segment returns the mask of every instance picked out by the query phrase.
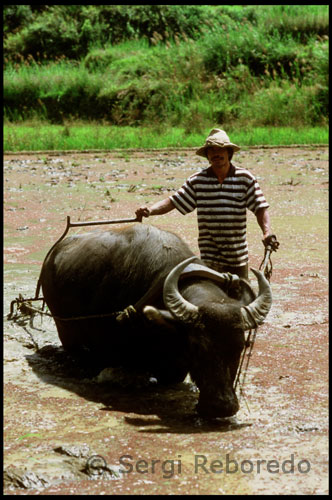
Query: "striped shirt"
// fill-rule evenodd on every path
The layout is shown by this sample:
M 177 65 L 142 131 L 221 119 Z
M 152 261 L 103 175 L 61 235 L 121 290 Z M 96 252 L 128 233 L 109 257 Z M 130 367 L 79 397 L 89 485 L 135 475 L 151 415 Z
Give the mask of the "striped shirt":
M 190 176 L 180 189 L 170 197 L 176 208 L 184 215 L 197 209 L 198 228 L 199 234 L 198 241 L 201 257 L 208 265 L 217 265 L 242 266 L 248 264 L 248 248 L 246 236 L 247 217 L 246 208 L 256 214 L 258 209 L 265 207 L 269 207 L 255 177 L 248 170 L 231 165 L 229 172 L 221 185 L 210 166 L 205 169 Z

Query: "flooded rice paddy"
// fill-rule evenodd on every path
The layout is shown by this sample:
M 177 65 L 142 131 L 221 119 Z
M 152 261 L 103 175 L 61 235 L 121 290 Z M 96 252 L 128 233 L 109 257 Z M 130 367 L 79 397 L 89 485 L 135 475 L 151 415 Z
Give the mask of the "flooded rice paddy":
M 266 322 L 259 328 L 248 372 L 240 412 L 230 419 L 202 420 L 193 411 L 198 396 L 195 386 L 188 380 L 176 386 L 162 388 L 144 377 L 130 381 L 121 370 L 106 370 L 101 375 L 93 361 L 86 369 L 86 359 L 74 359 L 62 350 L 52 318 L 14 315 L 14 320 L 7 320 L 11 302 L 21 294 L 26 298 L 34 296 L 41 265 L 48 250 L 65 230 L 67 214 L 74 221 L 104 220 L 133 217 L 136 207 L 165 197 L 179 187 L 188 176 L 206 165 L 192 150 L 106 152 L 62 155 L 54 153 L 5 155 L 4 167 L 4 492 L 9 495 L 74 494 L 328 494 L 328 264 L 328 149 L 309 148 L 250 149 L 237 154 L 233 162 L 249 169 L 256 175 L 269 203 L 273 230 L 281 243 L 279 251 L 273 254 L 273 273 L 271 281 L 274 302 Z M 143 220 L 143 224 L 153 224 L 180 234 L 198 255 L 196 216 L 192 214 L 184 217 L 174 211 L 166 215 Z M 260 231 L 253 215 L 248 214 L 248 236 L 251 267 L 258 268 L 263 256 Z M 84 231 L 71 228 L 71 233 Z

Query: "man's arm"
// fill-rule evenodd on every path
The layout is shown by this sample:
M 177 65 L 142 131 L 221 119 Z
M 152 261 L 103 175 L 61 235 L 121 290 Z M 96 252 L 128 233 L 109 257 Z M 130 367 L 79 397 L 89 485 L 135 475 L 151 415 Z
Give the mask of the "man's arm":
M 159 201 L 154 204 L 149 208 L 145 206 L 143 206 L 136 210 L 136 215 L 138 218 L 144 216 L 142 217 L 147 217 L 157 215 L 161 215 L 169 212 L 174 209 L 175 209 L 175 206 L 170 198 L 166 198 L 166 199 Z
M 267 208 L 260 208 L 256 213 L 256 215 L 257 221 L 262 230 L 263 234 L 263 241 L 271 234 L 270 221 L 269 213 Z

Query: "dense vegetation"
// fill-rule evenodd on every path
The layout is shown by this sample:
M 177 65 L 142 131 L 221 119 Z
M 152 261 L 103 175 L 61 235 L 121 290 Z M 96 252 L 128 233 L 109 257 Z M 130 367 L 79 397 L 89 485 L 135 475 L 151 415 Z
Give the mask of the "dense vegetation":
M 244 6 L 172 5 L 4 5 L 4 110 L 6 123 L 37 119 L 56 124 L 68 124 L 77 119 L 121 126 L 146 126 L 161 130 L 170 127 L 182 127 L 187 133 L 204 131 L 215 125 L 223 126 L 226 130 L 273 126 L 304 127 L 326 126 L 328 122 L 328 5 L 250 5 Z

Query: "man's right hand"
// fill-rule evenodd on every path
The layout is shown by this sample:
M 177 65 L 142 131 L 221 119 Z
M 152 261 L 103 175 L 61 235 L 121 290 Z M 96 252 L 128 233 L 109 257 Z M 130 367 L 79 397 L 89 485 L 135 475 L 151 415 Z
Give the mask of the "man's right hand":
M 168 198 L 158 201 L 155 203 L 149 208 L 147 206 L 143 206 L 137 209 L 135 213 L 136 213 L 137 218 L 147 217 L 157 215 L 162 215 L 169 212 L 175 208 L 175 206 L 172 201 L 169 197 Z
M 138 219 L 144 217 L 149 217 L 150 213 L 150 210 L 146 207 L 141 207 L 137 209 L 136 212 L 135 212 Z

